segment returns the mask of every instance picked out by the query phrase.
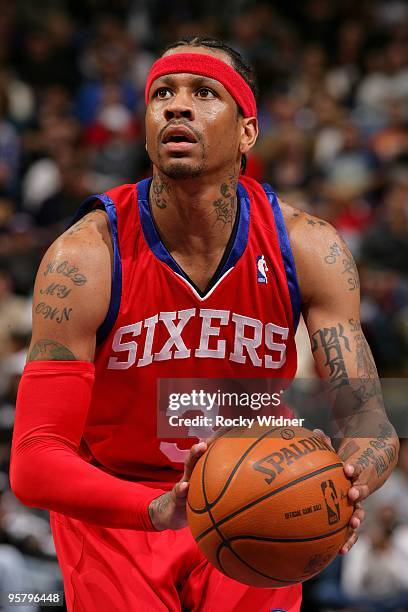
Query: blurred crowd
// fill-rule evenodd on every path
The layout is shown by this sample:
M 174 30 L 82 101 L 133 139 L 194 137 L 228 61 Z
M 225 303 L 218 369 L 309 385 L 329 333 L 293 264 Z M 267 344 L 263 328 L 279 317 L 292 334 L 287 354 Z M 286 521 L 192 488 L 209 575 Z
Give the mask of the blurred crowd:
M 146 74 L 155 57 L 167 44 L 188 35 L 217 36 L 241 52 L 256 68 L 259 84 L 260 138 L 248 161 L 247 175 L 270 182 L 283 199 L 331 222 L 343 236 L 356 258 L 361 278 L 363 327 L 382 377 L 405 377 L 408 363 L 408 4 L 401 0 L 312 0 L 296 1 L 204 0 L 80 0 L 0 1 L 0 589 L 15 590 L 28 587 L 53 588 L 61 583 L 45 512 L 24 509 L 9 491 L 7 473 L 17 385 L 24 365 L 31 324 L 31 294 L 37 266 L 50 242 L 64 229 L 83 198 L 124 182 L 135 182 L 151 173 L 145 151 L 143 90 Z M 400 467 L 385 489 L 373 498 L 362 542 L 344 561 L 338 559 L 322 577 L 306 586 L 304 610 L 336 609 L 389 610 L 408 609 L 408 446 L 404 441 Z

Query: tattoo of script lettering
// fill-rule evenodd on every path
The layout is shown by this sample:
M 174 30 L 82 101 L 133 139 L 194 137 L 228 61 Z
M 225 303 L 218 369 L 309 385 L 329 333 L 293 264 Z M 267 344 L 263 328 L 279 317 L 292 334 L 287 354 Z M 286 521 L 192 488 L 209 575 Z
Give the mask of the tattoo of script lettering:
M 323 258 L 326 263 L 331 265 L 337 262 L 338 258 L 343 255 L 342 261 L 343 267 L 342 274 L 348 275 L 347 276 L 348 291 L 353 291 L 359 288 L 360 285 L 358 271 L 352 255 L 346 246 L 341 247 L 336 241 L 330 247 L 330 253 Z
M 350 331 L 353 332 L 357 332 L 361 331 L 361 324 L 359 320 L 356 320 L 352 318 L 351 317 L 348 321 L 350 326 Z
M 48 287 L 44 289 L 42 287 L 40 290 L 40 294 L 51 295 L 63 299 L 68 296 L 71 291 L 66 285 L 55 283 L 51 283 Z
M 334 264 L 337 260 L 337 259 L 341 254 L 341 248 L 335 241 L 330 247 L 330 254 L 325 257 L 324 260 L 327 264 Z
M 65 346 L 55 341 L 46 339 L 41 339 L 35 343 L 28 357 L 28 361 L 45 360 L 56 360 L 67 361 L 76 360 L 75 355 Z
M 370 440 L 368 449 L 367 447 L 358 458 L 355 463 L 363 469 L 367 469 L 371 465 L 373 466 L 379 479 L 388 469 L 392 465 L 396 462 L 397 456 L 397 452 L 394 444 L 392 441 L 392 429 L 389 423 L 384 423 L 380 425 L 380 433 L 374 440 Z
M 79 269 L 76 267 L 71 265 L 68 261 L 64 261 L 60 263 L 56 261 L 50 261 L 46 266 L 46 268 L 43 274 L 45 276 L 54 273 L 62 275 L 70 279 L 75 285 L 80 286 L 84 285 L 88 281 L 85 275 L 79 273 Z
M 350 346 L 348 338 L 344 334 L 344 329 L 340 322 L 335 326 L 327 328 L 322 328 L 313 333 L 311 346 L 312 352 L 316 352 L 320 348 L 324 351 L 326 359 L 324 365 L 329 367 L 329 379 L 333 390 L 337 389 L 343 385 L 348 384 L 348 379 L 347 372 L 343 356 L 341 344 L 343 344 L 345 349 L 350 352 Z
M 56 323 L 60 324 L 65 321 L 69 321 L 72 310 L 72 308 L 66 308 L 60 309 L 56 307 L 53 307 L 41 301 L 35 308 L 35 313 L 39 314 L 45 319 L 55 320 Z

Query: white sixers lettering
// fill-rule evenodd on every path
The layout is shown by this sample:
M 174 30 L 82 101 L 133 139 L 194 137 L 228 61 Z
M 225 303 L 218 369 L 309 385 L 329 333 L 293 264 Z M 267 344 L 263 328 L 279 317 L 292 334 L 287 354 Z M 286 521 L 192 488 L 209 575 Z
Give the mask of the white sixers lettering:
M 161 312 L 144 320 L 118 328 L 114 336 L 112 344 L 113 352 L 120 355 L 110 356 L 107 368 L 125 370 L 136 364 L 137 367 L 147 366 L 154 361 L 162 361 L 174 359 L 185 359 L 193 356 L 199 358 L 228 359 L 233 362 L 244 364 L 251 362 L 253 366 L 277 369 L 282 367 L 286 359 L 286 341 L 290 329 L 270 323 L 265 324 L 257 319 L 231 312 L 227 310 L 201 309 L 192 308 L 184 310 L 169 312 Z M 201 319 L 200 337 L 198 347 L 189 346 L 186 339 L 189 322 L 197 317 Z M 155 331 L 158 325 L 164 326 L 169 336 L 159 351 L 153 351 Z M 234 333 L 232 351 L 227 353 L 227 343 L 221 332 L 233 326 Z M 264 355 L 260 356 L 257 350 L 262 347 Z M 134 339 L 142 336 L 142 342 Z M 268 349 L 272 353 L 265 353 Z

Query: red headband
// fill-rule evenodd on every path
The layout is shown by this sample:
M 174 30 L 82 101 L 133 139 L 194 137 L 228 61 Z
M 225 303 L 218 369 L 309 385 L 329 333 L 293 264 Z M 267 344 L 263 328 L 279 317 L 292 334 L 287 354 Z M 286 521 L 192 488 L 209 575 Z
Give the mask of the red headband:
M 160 77 L 168 74 L 187 73 L 200 75 L 214 79 L 221 83 L 234 99 L 243 113 L 244 117 L 252 117 L 257 115 L 255 98 L 251 89 L 240 74 L 225 62 L 220 60 L 209 54 L 191 53 L 178 53 L 163 57 L 156 61 L 151 68 L 147 78 L 145 93 L 146 104 L 148 103 L 149 93 L 153 81 Z

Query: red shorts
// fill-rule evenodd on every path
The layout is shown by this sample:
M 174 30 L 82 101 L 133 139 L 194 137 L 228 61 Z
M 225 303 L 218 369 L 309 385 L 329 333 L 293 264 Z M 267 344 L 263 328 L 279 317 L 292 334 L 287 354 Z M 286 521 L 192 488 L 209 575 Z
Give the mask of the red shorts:
M 301 599 L 301 585 L 278 589 L 262 589 L 246 586 L 223 575 L 206 560 L 199 550 L 188 528 L 176 531 L 150 532 L 106 528 L 82 522 L 51 511 L 51 527 L 63 576 L 68 612 L 99 612 L 104 609 L 113 612 L 162 612 L 166 611 L 227 612 L 269 612 L 276 610 L 287 612 L 299 612 Z

